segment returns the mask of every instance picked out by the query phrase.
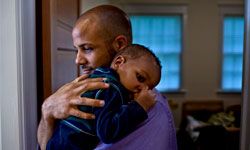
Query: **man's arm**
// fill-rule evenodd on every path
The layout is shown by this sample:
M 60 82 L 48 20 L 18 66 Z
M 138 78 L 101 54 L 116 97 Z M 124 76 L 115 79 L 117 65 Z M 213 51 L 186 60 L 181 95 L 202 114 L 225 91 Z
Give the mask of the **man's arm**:
M 47 143 L 51 136 L 52 136 L 54 129 L 55 124 L 55 120 L 48 121 L 50 120 L 45 121 L 45 120 L 42 116 L 42 118 L 39 124 L 38 129 L 37 136 L 39 145 L 40 145 L 41 150 L 45 150 L 46 148 Z
M 102 107 L 104 104 L 104 102 L 100 100 L 96 100 L 88 98 L 81 98 L 80 95 L 85 92 L 89 90 L 91 90 L 103 88 L 108 88 L 109 85 L 103 82 L 103 78 L 94 78 L 90 79 L 90 78 L 86 79 L 88 75 L 84 75 L 82 76 L 77 78 L 73 81 L 63 86 L 57 91 L 52 95 L 45 100 L 42 106 L 42 118 L 39 124 L 37 134 L 38 142 L 42 150 L 46 149 L 46 146 L 48 141 L 51 137 L 53 133 L 55 126 L 56 120 L 59 119 L 64 119 L 71 115 L 85 119 L 94 119 L 95 115 L 83 112 L 82 112 L 76 107 L 79 105 L 83 105 L 97 107 Z

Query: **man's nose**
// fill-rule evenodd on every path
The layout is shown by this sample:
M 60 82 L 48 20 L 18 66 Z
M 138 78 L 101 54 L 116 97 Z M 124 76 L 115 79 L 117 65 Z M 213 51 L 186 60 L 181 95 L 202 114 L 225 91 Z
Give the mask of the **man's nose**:
M 87 61 L 81 52 L 79 52 L 79 49 L 76 56 L 75 63 L 78 65 L 83 65 L 87 63 Z

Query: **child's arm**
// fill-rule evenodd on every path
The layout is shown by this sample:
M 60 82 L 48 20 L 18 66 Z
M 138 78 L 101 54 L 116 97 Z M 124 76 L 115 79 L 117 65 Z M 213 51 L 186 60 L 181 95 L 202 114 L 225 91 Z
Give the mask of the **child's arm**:
M 135 101 L 130 102 L 128 105 L 122 105 L 121 97 L 120 96 L 119 92 L 115 89 L 110 87 L 110 88 L 103 91 L 100 95 L 105 95 L 106 98 L 101 97 L 103 98 L 101 99 L 105 99 L 105 105 L 100 111 L 96 111 L 96 127 L 97 135 L 103 143 L 112 143 L 117 141 L 130 133 L 135 130 L 138 125 L 146 119 L 147 119 L 147 113 L 141 105 Z

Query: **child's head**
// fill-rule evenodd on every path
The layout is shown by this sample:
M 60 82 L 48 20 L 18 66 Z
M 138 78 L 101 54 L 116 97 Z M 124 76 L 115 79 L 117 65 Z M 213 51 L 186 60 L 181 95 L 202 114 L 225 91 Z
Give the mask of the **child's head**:
M 92 70 L 98 67 L 103 66 L 110 66 L 111 62 L 118 51 L 130 44 L 132 40 L 131 25 L 130 21 L 127 15 L 120 9 L 114 6 L 108 5 L 100 5 L 89 10 L 82 14 L 76 22 L 72 32 L 73 42 L 74 46 L 77 48 L 78 52 L 76 58 L 76 64 L 83 66 L 83 72 L 87 73 Z
M 116 70 L 119 75 L 120 79 L 120 81 L 125 88 L 134 93 L 138 93 L 139 92 L 144 88 L 152 89 L 153 88 L 159 83 L 161 76 L 161 65 L 159 60 L 152 51 L 151 51 L 147 48 L 141 45 L 137 44 L 133 44 L 129 46 L 120 51 L 115 57 L 111 65 L 111 67 L 115 70 Z

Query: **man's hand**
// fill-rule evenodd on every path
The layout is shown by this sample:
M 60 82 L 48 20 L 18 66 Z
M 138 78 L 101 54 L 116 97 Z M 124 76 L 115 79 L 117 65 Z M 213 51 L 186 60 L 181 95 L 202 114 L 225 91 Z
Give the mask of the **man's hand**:
M 91 106 L 96 107 L 101 107 L 104 105 L 104 101 L 98 100 L 82 97 L 80 97 L 81 94 L 87 91 L 92 90 L 103 88 L 108 88 L 109 86 L 108 84 L 103 82 L 104 78 L 88 78 L 87 79 L 88 75 L 82 75 L 71 82 L 63 86 L 57 91 L 52 95 L 45 100 L 42 106 L 42 118 L 39 125 L 38 130 L 38 141 L 40 146 L 42 150 L 45 149 L 48 141 L 52 135 L 54 130 L 55 122 L 56 119 L 64 119 L 70 116 L 71 115 L 86 119 L 94 119 L 94 115 L 88 113 L 82 112 L 76 107 L 79 105 Z
M 135 100 L 136 101 L 142 106 L 145 111 L 147 111 L 156 103 L 155 96 L 156 98 L 156 94 L 153 91 L 148 89 L 149 88 L 145 88 L 141 90 L 140 93 L 136 93 L 134 96 Z
M 66 118 L 71 115 L 79 117 L 85 119 L 94 119 L 94 115 L 88 113 L 82 112 L 76 107 L 79 105 L 83 105 L 97 107 L 101 107 L 104 105 L 104 101 L 98 100 L 82 97 L 79 96 L 86 91 L 103 88 L 107 88 L 108 86 L 109 85 L 103 82 L 104 78 L 87 78 L 87 75 L 84 75 L 77 78 L 73 81 L 63 86 L 57 91 L 52 95 L 45 100 L 42 106 L 42 111 L 44 119 L 50 119 L 48 118 L 58 119 L 62 119 Z

